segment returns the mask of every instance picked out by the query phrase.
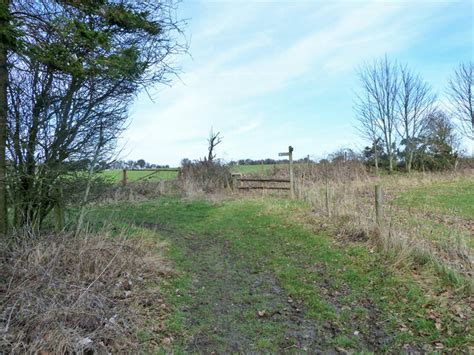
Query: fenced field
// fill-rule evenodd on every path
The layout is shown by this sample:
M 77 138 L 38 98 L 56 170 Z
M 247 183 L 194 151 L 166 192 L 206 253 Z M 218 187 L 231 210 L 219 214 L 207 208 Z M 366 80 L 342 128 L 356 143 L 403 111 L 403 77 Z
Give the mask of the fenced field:
M 436 181 L 430 184 L 424 184 L 410 188 L 406 191 L 399 194 L 395 199 L 396 204 L 402 206 L 421 209 L 435 213 L 448 214 L 454 216 L 459 216 L 464 217 L 470 220 L 474 220 L 474 180 L 467 177 L 464 178 L 448 179 Z
M 419 173 L 376 176 L 369 174 L 363 164 L 348 161 L 328 164 L 294 164 L 294 198 L 291 198 L 289 168 L 286 164 L 237 166 L 214 165 L 203 162 L 175 171 L 127 171 L 127 184 L 122 184 L 123 170 L 101 172 L 114 181 L 107 196 L 90 205 L 85 218 L 88 230 L 83 239 L 63 237 L 80 245 L 80 251 L 67 256 L 78 259 L 57 259 L 55 248 L 50 255 L 40 251 L 53 239 L 38 239 L 34 269 L 55 269 L 53 282 L 83 301 L 70 304 L 67 298 L 55 297 L 57 304 L 43 302 L 40 280 L 34 294 L 35 302 L 23 295 L 18 303 L 7 298 L 2 307 L 11 318 L 11 329 L 21 330 L 24 314 L 52 314 L 51 309 L 59 307 L 81 314 L 79 323 L 64 320 L 76 318 L 55 313 L 54 324 L 67 324 L 72 330 L 66 335 L 51 337 L 42 322 L 29 322 L 30 333 L 37 334 L 37 343 L 53 347 L 67 344 L 71 349 L 119 351 L 127 347 L 146 352 L 262 352 L 277 353 L 282 351 L 315 352 L 322 350 L 338 353 L 368 352 L 472 353 L 474 317 L 473 305 L 474 277 L 474 176 L 472 171 L 441 173 Z M 105 241 L 120 239 L 129 242 L 103 246 L 95 255 L 91 275 L 81 291 L 71 287 L 78 282 L 69 278 L 84 263 L 81 258 L 94 234 L 102 234 Z M 13 291 L 19 296 L 28 273 L 18 274 L 13 266 L 4 271 Z M 92 327 L 84 310 L 100 301 L 104 304 L 103 313 L 94 314 Z M 23 344 L 14 337 L 5 338 L 3 345 L 11 348 Z M 113 341 L 117 334 L 127 333 L 127 346 Z M 78 212 L 76 206 L 70 206 L 68 221 L 75 221 Z M 380 187 L 379 216 L 377 221 L 375 185 Z M 101 282 L 102 274 L 112 275 L 107 282 Z M 93 334 L 98 334 L 109 342 L 105 345 Z M 74 272 L 62 273 L 71 264 Z M 22 310 L 20 318 L 13 310 L 17 307 Z M 27 245 L 24 255 L 33 254 Z M 52 328 L 58 335 L 62 328 Z
M 139 180 L 157 181 L 162 180 L 170 180 L 178 178 L 178 173 L 175 168 L 170 168 L 170 170 L 164 169 L 159 169 L 159 172 L 152 174 L 153 169 L 133 170 L 127 170 L 128 181 L 133 182 Z M 264 175 L 271 172 L 271 170 L 275 168 L 275 165 L 271 164 L 269 165 L 236 165 L 231 168 L 231 172 L 246 174 L 262 174 Z M 103 175 L 117 182 L 121 182 L 123 177 L 123 169 L 109 169 L 102 172 Z
M 234 173 L 251 174 L 260 174 L 264 175 L 269 172 L 277 166 L 276 164 L 259 164 L 257 165 L 236 165 L 231 167 L 231 171 Z
M 474 218 L 470 213 L 474 180 L 473 175 L 429 174 L 372 177 L 353 167 L 340 166 L 330 171 L 314 165 L 310 171 L 296 170 L 296 197 L 292 201 L 288 196 L 235 189 L 212 200 L 207 194 L 191 198 L 167 197 L 132 205 L 125 203 L 95 208 L 92 221 L 114 220 L 121 225 L 135 224 L 155 231 L 172 246 L 170 256 L 180 273 L 164 289 L 164 300 L 174 306 L 167 325 L 177 335 L 165 338 L 169 348 L 176 351 L 250 351 L 277 352 L 281 348 L 310 349 L 333 349 L 337 351 L 378 351 L 391 350 L 464 352 L 469 348 L 472 338 L 472 240 L 469 224 Z M 376 183 L 383 188 L 383 224 L 376 226 L 374 204 Z M 281 171 L 272 170 L 273 180 L 286 180 L 287 172 L 283 166 Z M 250 178 L 244 184 L 260 183 L 272 177 Z M 316 329 L 322 329 L 319 336 L 314 336 Z M 151 334 L 158 343 L 164 340 Z
M 157 173 L 150 169 L 142 170 L 127 170 L 128 181 L 131 182 L 142 180 L 153 181 L 168 180 L 177 179 L 178 173 L 174 168 L 173 170 L 161 169 Z M 123 175 L 123 170 L 119 169 L 110 169 L 102 172 L 103 175 L 109 178 L 118 183 L 122 181 Z

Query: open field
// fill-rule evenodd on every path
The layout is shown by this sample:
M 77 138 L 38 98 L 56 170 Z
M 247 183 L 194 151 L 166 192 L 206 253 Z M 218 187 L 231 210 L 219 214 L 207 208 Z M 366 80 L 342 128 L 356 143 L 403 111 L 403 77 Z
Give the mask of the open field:
M 413 228 L 417 237 L 431 241 L 444 248 L 460 243 L 474 253 L 474 178 L 471 174 L 466 176 L 430 175 L 426 177 L 420 176 L 406 177 L 402 176 L 395 178 L 385 177 L 381 182 L 387 191 L 388 208 L 394 223 L 406 224 L 408 228 Z
M 428 185 L 412 188 L 407 191 L 402 193 L 396 198 L 395 202 L 399 205 L 409 206 L 411 208 L 429 210 L 433 212 L 460 216 L 469 220 L 474 221 L 474 179 L 464 178 L 456 180 L 437 182 Z
M 273 164 L 266 164 L 260 165 L 256 164 L 258 165 L 236 165 L 232 166 L 231 171 L 235 173 L 250 174 L 263 174 L 263 175 L 273 169 L 275 165 Z
M 132 182 L 140 180 L 154 181 L 175 179 L 179 174 L 175 171 L 169 171 L 163 170 L 156 172 L 145 170 L 127 170 L 128 181 Z M 101 173 L 106 177 L 111 179 L 116 182 L 122 181 L 122 170 L 116 169 L 112 170 L 106 170 Z
M 169 171 L 163 170 L 153 174 L 153 171 L 141 170 L 127 170 L 128 177 L 128 181 L 132 182 L 140 180 L 156 181 L 163 180 L 170 180 L 176 178 L 179 174 L 175 171 Z M 233 172 L 245 174 L 264 174 L 268 172 L 275 166 L 273 165 L 237 165 L 232 167 L 231 171 Z M 101 172 L 104 176 L 111 179 L 116 182 L 120 182 L 122 179 L 122 170 L 118 169 L 109 169 Z
M 435 266 L 430 261 L 415 267 L 391 268 L 391 259 L 373 249 L 370 240 L 338 239 L 324 231 L 315 229 L 306 203 L 269 198 L 233 198 L 218 202 L 164 198 L 150 202 L 113 204 L 93 209 L 89 222 L 101 225 L 105 221 L 112 221 L 117 228 L 131 228 L 132 234 L 141 228 L 153 231 L 170 246 L 168 256 L 174 261 L 178 274 L 163 286 L 171 310 L 164 333 L 142 332 L 143 341 L 164 344 L 172 351 L 228 352 L 233 351 L 329 351 L 467 351 L 472 342 L 472 306 L 466 297 L 466 290 L 453 288 L 448 280 L 435 277 Z
M 128 181 L 132 182 L 140 180 L 154 181 L 165 180 L 169 180 L 177 178 L 178 174 L 176 171 L 170 171 L 162 170 L 153 174 L 153 171 L 143 170 L 127 170 Z M 245 174 L 264 174 L 274 167 L 274 165 L 239 165 L 237 166 L 233 166 L 231 170 L 233 172 L 237 172 Z M 118 169 L 109 169 L 100 173 L 106 177 L 112 179 L 112 181 L 119 182 L 122 180 L 122 170 Z
M 470 210 L 473 197 L 472 186 L 474 179 L 471 173 L 467 175 L 433 174 L 422 174 L 383 176 L 379 178 L 367 177 L 356 179 L 345 178 L 330 180 L 327 185 L 321 182 L 308 182 L 300 186 L 300 197 L 310 204 L 315 214 L 315 220 L 330 227 L 333 235 L 343 234 L 380 235 L 380 247 L 396 259 L 395 263 L 417 264 L 421 260 L 432 259 L 438 264 L 439 276 L 455 280 L 458 274 L 472 281 L 474 277 L 474 224 Z M 380 226 L 377 225 L 375 215 L 375 197 L 374 188 L 376 184 L 382 185 L 383 205 Z M 428 202 L 424 200 L 428 194 L 440 204 Z M 404 199 L 413 199 L 417 201 L 412 204 Z M 439 206 L 452 206 L 445 209 Z M 451 208 L 456 205 L 456 212 Z

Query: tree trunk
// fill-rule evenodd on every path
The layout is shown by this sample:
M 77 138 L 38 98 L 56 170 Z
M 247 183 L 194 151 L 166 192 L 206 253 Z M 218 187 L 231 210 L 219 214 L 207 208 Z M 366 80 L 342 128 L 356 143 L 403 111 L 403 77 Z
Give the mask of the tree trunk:
M 389 163 L 389 173 L 392 173 L 393 171 L 393 154 L 391 142 L 391 139 L 389 139 L 390 135 L 389 137 L 388 129 L 386 126 L 386 124 L 384 124 L 384 130 L 385 144 L 386 146 Z
M 374 148 L 375 165 L 376 170 L 376 174 L 377 176 L 379 175 L 379 171 L 378 156 L 377 144 L 375 141 Z
M 410 151 L 408 154 L 406 166 L 408 174 L 409 172 L 410 174 L 411 170 L 413 163 L 413 158 L 414 154 L 413 151 Z
M 0 26 L 0 30 L 3 34 L 0 43 L 0 237 L 6 236 L 8 229 L 7 191 L 6 188 L 6 143 L 8 103 L 7 98 L 8 72 L 7 63 L 8 38 L 6 38 L 7 28 L 9 24 L 9 0 L 0 0 Z

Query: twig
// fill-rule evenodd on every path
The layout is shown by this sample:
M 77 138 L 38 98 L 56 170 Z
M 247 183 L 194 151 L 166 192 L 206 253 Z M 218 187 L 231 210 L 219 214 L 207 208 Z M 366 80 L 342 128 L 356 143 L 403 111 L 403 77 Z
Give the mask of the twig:
M 13 311 L 16 306 L 17 302 L 18 304 L 18 298 L 13 305 L 8 318 L 7 322 L 3 331 L 5 333 L 7 333 L 9 328 L 10 323 Z

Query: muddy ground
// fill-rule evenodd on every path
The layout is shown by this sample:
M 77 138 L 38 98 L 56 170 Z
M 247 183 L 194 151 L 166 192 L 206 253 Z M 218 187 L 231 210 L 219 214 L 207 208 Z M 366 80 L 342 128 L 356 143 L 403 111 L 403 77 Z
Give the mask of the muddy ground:
M 277 342 L 272 345 L 281 352 L 297 352 L 302 351 L 332 353 L 345 353 L 347 349 L 333 341 L 341 332 L 341 327 L 330 322 L 319 322 L 307 316 L 304 302 L 294 299 L 283 290 L 275 276 L 270 272 L 248 260 L 229 246 L 232 240 L 223 235 L 206 235 L 182 234 L 161 225 L 148 224 L 144 227 L 156 230 L 165 235 L 170 242 L 180 249 L 187 261 L 186 272 L 193 276 L 190 290 L 176 290 L 177 296 L 181 293 L 188 293 L 192 301 L 181 309 L 186 315 L 186 334 L 178 338 L 186 351 L 203 353 L 224 352 L 255 352 L 269 344 L 261 344 L 262 339 Z M 359 300 L 353 307 L 362 307 L 367 311 L 368 317 L 362 321 L 355 317 L 346 321 L 350 324 L 344 324 L 343 328 L 365 329 L 364 335 L 355 333 L 360 339 L 359 343 L 362 349 L 372 351 L 384 349 L 389 340 L 383 329 L 384 321 L 380 319 L 378 309 L 368 300 Z M 339 291 L 330 286 L 331 281 L 323 278 L 322 293 L 313 297 L 323 297 L 336 311 L 340 309 L 339 299 L 352 291 L 343 285 Z M 324 267 L 317 267 L 316 272 L 324 275 Z

